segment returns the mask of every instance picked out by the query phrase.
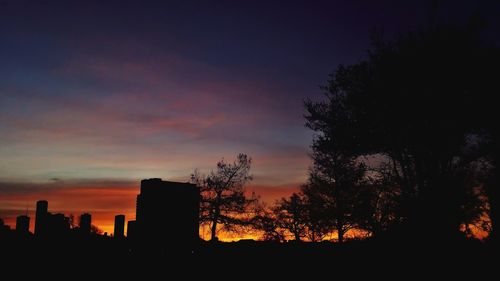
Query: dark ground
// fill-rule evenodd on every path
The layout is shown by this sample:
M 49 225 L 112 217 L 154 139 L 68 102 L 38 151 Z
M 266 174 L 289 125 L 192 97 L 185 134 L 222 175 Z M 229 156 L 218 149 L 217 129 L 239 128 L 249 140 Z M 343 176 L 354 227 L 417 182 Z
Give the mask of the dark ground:
M 191 251 L 175 245 L 163 251 L 157 246 L 152 246 L 146 249 L 132 250 L 126 241 L 118 241 L 105 237 L 92 237 L 85 239 L 68 238 L 49 241 L 41 241 L 30 237 L 22 238 L 13 236 L 0 239 L 2 271 L 38 278 L 76 276 L 99 279 L 110 278 L 140 278 L 156 280 L 203 278 L 227 280 L 236 279 L 301 279 L 310 280 L 317 279 L 326 280 L 345 279 L 378 279 L 395 278 L 404 280 L 413 279 L 457 278 L 498 280 L 500 265 L 497 248 L 493 244 L 473 240 L 421 242 L 367 239 L 363 241 L 350 241 L 341 245 L 329 242 L 315 243 L 283 243 L 244 241 L 233 243 L 216 243 L 202 242 Z M 4 279 L 0 277 L 0 280 L 16 280 L 10 278 Z

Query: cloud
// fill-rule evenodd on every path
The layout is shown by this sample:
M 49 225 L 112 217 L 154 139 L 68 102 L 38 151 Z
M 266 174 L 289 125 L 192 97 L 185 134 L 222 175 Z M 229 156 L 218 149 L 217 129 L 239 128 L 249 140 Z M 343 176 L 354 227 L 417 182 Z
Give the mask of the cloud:
M 280 199 L 284 197 L 288 197 L 295 192 L 299 192 L 302 183 L 293 183 L 285 185 L 255 185 L 249 184 L 246 189 L 248 195 L 253 192 L 257 195 L 265 202 L 272 205 L 275 201 Z
M 100 179 L 70 179 L 66 180 L 58 178 L 51 178 L 50 181 L 37 183 L 33 182 L 15 181 L 0 181 L 0 193 L 4 196 L 15 196 L 32 195 L 49 194 L 53 192 L 70 192 L 74 190 L 106 190 L 119 188 L 122 189 L 132 189 L 138 186 L 139 181 L 136 182 L 128 180 Z

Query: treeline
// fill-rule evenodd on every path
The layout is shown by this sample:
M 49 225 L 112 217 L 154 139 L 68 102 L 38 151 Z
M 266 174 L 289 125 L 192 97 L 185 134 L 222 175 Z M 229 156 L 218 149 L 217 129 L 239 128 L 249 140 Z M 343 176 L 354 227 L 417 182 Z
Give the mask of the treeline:
M 475 231 L 488 234 L 490 240 L 498 239 L 498 203 L 499 141 L 497 97 L 500 93 L 499 78 L 500 50 L 493 44 L 482 40 L 480 24 L 473 22 L 465 26 L 431 26 L 416 32 L 404 34 L 391 41 L 384 40 L 380 34 L 374 34 L 367 59 L 352 65 L 340 65 L 322 89 L 324 95 L 323 99 L 305 101 L 305 125 L 314 132 L 311 155 L 313 163 L 309 171 L 309 178 L 300 191 L 269 206 L 264 206 L 257 197 L 247 198 L 244 194 L 244 185 L 249 179 L 250 158 L 242 154 L 234 163 L 218 162 L 217 170 L 206 176 L 195 173 L 192 180 L 202 186 L 201 223 L 210 226 L 212 239 L 216 239 L 218 230 L 254 229 L 263 232 L 263 239 L 282 241 L 288 239 L 319 241 L 335 232 L 338 242 L 342 242 L 349 231 L 371 236 L 431 240 L 449 240 L 472 235 Z

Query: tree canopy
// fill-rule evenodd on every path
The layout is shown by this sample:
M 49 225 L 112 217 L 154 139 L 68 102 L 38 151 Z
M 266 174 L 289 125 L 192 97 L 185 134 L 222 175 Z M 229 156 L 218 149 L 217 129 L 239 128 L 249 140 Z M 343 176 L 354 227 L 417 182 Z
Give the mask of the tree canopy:
M 498 56 L 498 50 L 482 43 L 476 26 L 472 25 L 465 28 L 445 26 L 434 26 L 421 31 L 402 35 L 394 41 L 388 43 L 375 35 L 367 60 L 348 66 L 340 65 L 323 88 L 326 100 L 320 101 L 306 100 L 306 126 L 316 132 L 312 146 L 315 160 L 320 156 L 324 158 L 318 162 L 323 166 L 330 160 L 327 155 L 336 154 L 354 157 L 370 155 L 377 155 L 392 167 L 391 172 L 395 184 L 401 188 L 399 213 L 408 233 L 421 236 L 431 229 L 434 237 L 456 233 L 465 220 L 462 211 L 465 207 L 463 197 L 469 197 L 467 203 L 474 202 L 470 198 L 472 194 L 460 177 L 465 167 L 472 167 L 474 162 L 481 161 L 479 145 L 474 145 L 474 139 L 484 139 L 484 135 L 493 136 L 491 128 L 487 132 L 487 114 L 479 114 L 478 105 L 487 110 L 486 101 L 492 102 L 492 91 L 498 91 L 498 86 L 494 86 L 495 60 Z

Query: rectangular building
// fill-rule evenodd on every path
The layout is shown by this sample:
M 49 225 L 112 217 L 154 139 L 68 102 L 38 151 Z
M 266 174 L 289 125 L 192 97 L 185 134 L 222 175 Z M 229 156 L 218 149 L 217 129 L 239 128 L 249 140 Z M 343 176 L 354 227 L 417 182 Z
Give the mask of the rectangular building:
M 195 184 L 164 181 L 158 178 L 142 180 L 140 193 L 137 197 L 136 213 L 137 233 L 141 242 L 153 243 L 157 245 L 162 245 L 168 249 L 185 249 L 192 248 L 199 239 L 199 215 L 200 193 L 199 189 Z
M 114 238 L 116 238 L 120 239 L 124 237 L 125 216 L 126 215 L 117 215 L 115 216 L 114 229 Z
M 17 232 L 24 235 L 29 233 L 30 219 L 30 217 L 25 215 L 21 215 L 16 218 L 16 232 Z

